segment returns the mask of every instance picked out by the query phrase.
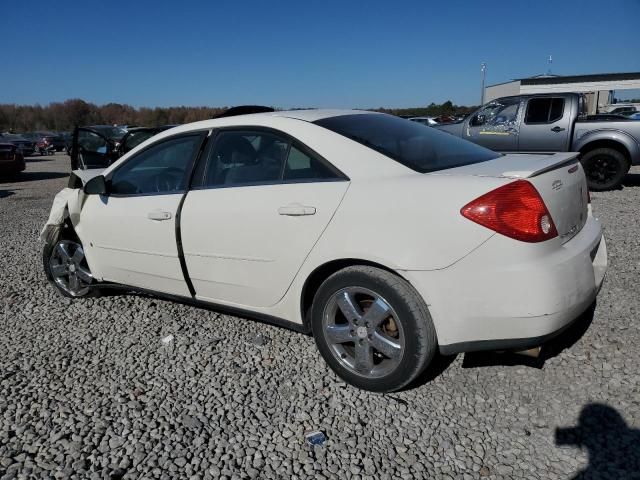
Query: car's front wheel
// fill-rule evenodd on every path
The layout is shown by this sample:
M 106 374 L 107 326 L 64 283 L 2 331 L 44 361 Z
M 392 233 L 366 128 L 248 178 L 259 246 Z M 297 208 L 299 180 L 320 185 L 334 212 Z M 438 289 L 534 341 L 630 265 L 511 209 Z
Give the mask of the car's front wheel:
M 437 349 L 436 333 L 426 304 L 409 283 L 390 272 L 370 266 L 352 266 L 334 273 L 318 289 L 312 305 L 312 330 L 317 345 L 325 360 L 338 375 L 349 383 L 363 389 L 381 392 L 389 392 L 401 389 L 417 377 L 431 361 Z
M 46 243 L 43 252 L 43 262 L 46 275 L 50 282 L 65 296 L 74 298 L 88 296 L 96 292 L 93 287 L 94 279 L 86 260 L 83 247 L 77 238 L 60 238 L 55 243 Z

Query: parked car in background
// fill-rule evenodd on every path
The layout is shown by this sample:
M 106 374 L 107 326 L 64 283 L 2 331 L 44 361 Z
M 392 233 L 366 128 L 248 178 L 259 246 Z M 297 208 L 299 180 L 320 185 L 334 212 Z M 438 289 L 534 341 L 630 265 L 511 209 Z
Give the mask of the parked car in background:
M 608 112 L 609 114 L 626 115 L 632 114 L 638 112 L 638 109 L 634 106 L 620 106 L 622 107 L 613 108 L 612 110 Z
M 44 135 L 39 138 L 36 143 L 36 151 L 42 155 L 53 154 L 56 152 L 64 151 L 66 146 L 65 140 L 63 136 L 56 134 L 52 134 L 50 135 Z
M 105 169 L 73 173 L 79 181 L 58 194 L 44 230 L 43 267 L 52 285 L 65 297 L 81 297 L 100 293 L 101 287 L 142 289 L 185 302 L 250 315 L 313 334 L 318 349 L 330 367 L 351 385 L 374 391 L 400 390 L 424 371 L 438 350 L 445 354 L 479 350 L 518 350 L 537 346 L 570 326 L 595 301 L 607 268 L 606 246 L 599 220 L 592 216 L 584 173 L 575 153 L 544 155 L 502 155 L 431 128 L 386 114 L 349 110 L 302 110 L 231 116 L 176 127 L 152 137 Z
M 9 175 L 21 172 L 25 169 L 25 163 L 23 153 L 15 144 L 2 142 L 2 137 L 0 137 L 0 176 Z
M 4 134 L 0 136 L 0 142 L 5 143 L 10 143 L 18 147 L 24 157 L 27 157 L 33 155 L 35 151 L 35 142 L 32 140 L 22 135 L 14 134 Z
M 72 137 L 70 153 L 72 170 L 80 169 L 105 168 L 122 156 L 157 133 L 173 127 L 173 124 L 159 127 L 133 127 L 120 136 L 121 130 L 111 130 L 118 127 L 101 128 L 97 126 L 76 128 Z
M 499 152 L 558 152 L 573 151 L 578 152 L 587 177 L 589 188 L 595 191 L 608 190 L 619 186 L 632 165 L 640 165 L 640 123 L 625 120 L 615 121 L 587 117 L 583 96 L 575 93 L 560 93 L 556 94 L 521 95 L 496 99 L 481 107 L 462 122 L 433 126 L 439 129 Z
M 92 130 L 98 133 L 109 140 L 114 143 L 118 143 L 127 132 L 125 128 L 119 126 L 105 125 L 95 125 L 93 126 L 84 127 Z
M 640 112 L 636 113 L 633 113 L 627 117 L 633 120 L 640 120 Z
M 585 116 L 583 120 L 586 121 L 625 121 L 629 120 L 629 117 L 625 115 L 617 114 L 597 113 L 599 114 L 594 114 Z

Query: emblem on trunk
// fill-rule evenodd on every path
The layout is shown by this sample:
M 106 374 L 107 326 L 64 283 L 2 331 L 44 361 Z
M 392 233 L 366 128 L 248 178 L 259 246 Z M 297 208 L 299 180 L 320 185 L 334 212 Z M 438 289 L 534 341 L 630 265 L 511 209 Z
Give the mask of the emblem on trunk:
M 561 180 L 556 180 L 552 183 L 552 187 L 554 190 L 558 190 L 562 188 L 563 184 Z

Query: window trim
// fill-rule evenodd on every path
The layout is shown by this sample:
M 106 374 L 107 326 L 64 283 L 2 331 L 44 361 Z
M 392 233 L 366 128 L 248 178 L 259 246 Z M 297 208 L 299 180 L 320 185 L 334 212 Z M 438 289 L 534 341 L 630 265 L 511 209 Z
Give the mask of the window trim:
M 185 169 L 186 179 L 185 188 L 170 192 L 154 192 L 126 194 L 118 193 L 108 193 L 107 197 L 121 198 L 166 195 L 183 195 L 189 190 L 189 186 L 192 180 L 194 168 L 202 153 L 209 137 L 211 136 L 211 129 L 201 129 L 191 131 L 178 133 L 158 140 L 133 155 L 120 165 L 119 165 L 104 178 L 107 184 L 107 192 L 111 187 L 111 180 L 114 174 L 125 165 L 150 149 L 162 144 L 176 139 L 190 137 L 200 137 L 200 141 L 193 156 L 188 162 L 187 168 Z
M 247 125 L 237 125 L 233 126 L 219 127 L 213 129 L 209 142 L 193 168 L 194 175 L 189 185 L 189 190 L 201 190 L 244 187 L 258 186 L 281 185 L 304 183 L 321 183 L 350 181 L 350 178 L 334 165 L 314 150 L 293 136 L 283 131 L 271 127 Z M 309 157 L 319 162 L 328 169 L 335 174 L 335 177 L 323 179 L 294 179 L 284 180 L 283 177 L 286 164 L 286 159 L 280 173 L 281 178 L 277 180 L 264 181 L 258 182 L 245 182 L 226 185 L 204 185 L 208 166 L 205 164 L 200 173 L 199 178 L 195 175 L 201 162 L 206 162 L 212 149 L 214 148 L 219 138 L 220 134 L 225 132 L 246 132 L 250 133 L 261 132 L 279 136 L 285 139 L 289 144 L 287 155 L 287 159 L 291 147 L 293 146 Z
M 523 123 L 526 125 L 547 125 L 555 123 L 563 119 L 565 115 L 565 109 L 566 103 L 564 97 L 556 96 L 549 96 L 547 97 L 533 97 L 528 99 L 526 107 L 524 114 Z M 529 109 L 530 102 L 534 101 L 537 100 L 551 100 L 547 114 L 547 122 L 533 122 L 527 121 L 527 116 Z M 556 119 L 552 120 L 549 119 L 553 106 L 553 100 L 561 100 L 562 104 L 562 113 L 560 117 Z

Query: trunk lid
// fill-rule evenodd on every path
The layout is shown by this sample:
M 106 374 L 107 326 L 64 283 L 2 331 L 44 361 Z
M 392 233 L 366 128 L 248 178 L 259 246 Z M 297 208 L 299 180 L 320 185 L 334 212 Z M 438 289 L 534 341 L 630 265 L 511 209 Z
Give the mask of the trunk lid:
M 558 153 L 554 154 L 509 154 L 489 161 L 433 173 L 444 175 L 467 175 L 519 179 L 527 179 L 538 191 L 546 205 L 552 217 L 559 235 L 564 243 L 574 237 L 582 228 L 586 222 L 588 214 L 588 191 L 585 175 L 576 153 Z

